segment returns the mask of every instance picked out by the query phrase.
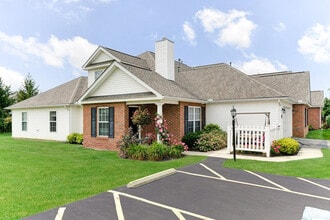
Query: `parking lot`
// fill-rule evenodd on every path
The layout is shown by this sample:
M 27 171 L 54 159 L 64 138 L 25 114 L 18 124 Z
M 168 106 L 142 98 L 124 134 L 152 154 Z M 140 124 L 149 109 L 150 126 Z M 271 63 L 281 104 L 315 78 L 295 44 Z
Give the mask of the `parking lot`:
M 221 165 L 224 159 L 216 158 L 208 158 L 201 163 L 178 169 L 174 174 L 150 183 L 132 189 L 126 186 L 111 190 L 89 198 L 69 204 L 26 218 L 26 220 L 49 219 L 55 220 L 78 219 L 195 219 L 301 219 L 306 211 L 312 211 L 312 215 L 327 215 L 330 211 L 330 180 L 318 179 L 308 179 L 257 173 L 247 171 L 223 168 Z

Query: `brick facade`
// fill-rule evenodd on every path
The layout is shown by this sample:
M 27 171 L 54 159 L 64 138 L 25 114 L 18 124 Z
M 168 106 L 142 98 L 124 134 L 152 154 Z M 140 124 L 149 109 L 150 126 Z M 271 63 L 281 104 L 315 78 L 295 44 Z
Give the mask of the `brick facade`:
M 107 104 L 83 105 L 84 141 L 83 145 L 88 148 L 118 151 L 118 142 L 125 133 L 129 127 L 129 108 L 125 103 L 111 103 Z M 92 137 L 91 132 L 91 107 L 114 107 L 115 111 L 115 133 L 114 138 L 102 137 Z M 181 141 L 181 139 L 184 135 L 184 106 L 202 106 L 201 104 L 182 102 L 178 104 L 163 104 L 163 118 L 167 121 L 169 133 L 173 135 L 173 140 Z M 142 136 L 148 133 L 152 133 L 155 134 L 155 123 L 153 119 L 151 124 L 144 127 L 142 131 Z M 157 110 L 157 106 L 154 104 L 147 104 L 143 106 L 148 109 L 149 112 L 152 117 L 156 116 Z
M 117 151 L 119 150 L 117 146 L 120 139 L 127 129 L 128 127 L 128 108 L 125 103 L 111 103 L 107 104 L 83 105 L 83 133 L 84 139 L 83 143 L 84 147 L 103 150 L 110 150 Z M 114 119 L 115 123 L 114 130 L 114 138 L 102 137 L 91 137 L 91 107 L 114 107 Z
M 308 109 L 308 125 L 310 125 L 314 128 L 312 129 L 320 129 L 321 127 L 321 109 L 318 107 L 313 107 Z
M 302 137 L 302 138 L 306 136 L 308 132 L 308 122 L 307 124 L 308 116 L 308 108 L 306 105 L 302 104 L 296 104 L 294 105 L 293 106 L 293 125 L 292 127 L 293 131 L 293 136 L 296 137 Z

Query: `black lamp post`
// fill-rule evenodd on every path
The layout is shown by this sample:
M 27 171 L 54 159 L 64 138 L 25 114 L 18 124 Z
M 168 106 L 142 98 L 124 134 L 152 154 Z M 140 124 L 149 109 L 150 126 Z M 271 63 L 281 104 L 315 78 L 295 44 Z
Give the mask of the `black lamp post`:
M 232 118 L 232 138 L 233 152 L 233 156 L 235 162 L 236 160 L 236 154 L 235 139 L 235 119 L 237 112 L 236 114 L 236 110 L 233 105 L 233 108 L 230 110 Z

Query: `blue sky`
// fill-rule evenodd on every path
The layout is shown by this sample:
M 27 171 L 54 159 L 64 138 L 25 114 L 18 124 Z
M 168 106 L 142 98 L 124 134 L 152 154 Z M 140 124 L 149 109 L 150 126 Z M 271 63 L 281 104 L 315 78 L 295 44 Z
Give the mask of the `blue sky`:
M 145 0 L 12 0 L 1 0 L 0 5 L 0 76 L 5 84 L 10 85 L 13 91 L 19 88 L 27 73 L 30 73 L 38 85 L 40 90 L 44 91 L 82 75 L 87 74 L 80 68 L 98 45 L 106 46 L 133 55 L 137 55 L 147 50 L 154 51 L 154 42 L 165 36 L 175 42 L 175 59 L 180 58 L 184 63 L 193 66 L 216 63 L 228 63 L 248 74 L 281 71 L 310 71 L 312 90 L 324 90 L 326 96 L 330 97 L 328 90 L 330 86 L 330 1 L 324 0 L 275 0 L 239 0 L 203 0 L 185 1 L 169 0 L 163 1 Z

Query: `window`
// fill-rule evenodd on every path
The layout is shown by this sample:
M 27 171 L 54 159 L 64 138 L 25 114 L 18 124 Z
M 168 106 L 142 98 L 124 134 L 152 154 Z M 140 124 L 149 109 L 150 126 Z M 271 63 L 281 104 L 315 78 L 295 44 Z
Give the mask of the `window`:
M 187 131 L 189 132 L 193 132 L 200 131 L 201 129 L 201 108 L 199 107 L 195 107 L 189 106 L 188 109 L 188 118 Z
M 109 108 L 105 107 L 101 107 L 103 108 L 98 108 L 98 135 L 101 136 L 108 136 L 109 132 Z
M 56 117 L 56 111 L 50 111 L 50 120 L 49 118 L 50 122 L 50 132 L 56 132 L 57 128 Z
M 101 107 L 97 108 L 92 106 L 91 111 L 91 135 L 92 137 L 103 136 L 101 137 L 107 136 L 110 138 L 114 138 L 114 131 L 115 127 L 114 122 L 114 107 Z
M 103 70 L 96 70 L 95 73 L 95 80 L 102 74 Z
M 27 131 L 27 112 L 22 112 L 22 119 L 21 117 L 22 125 L 22 131 Z

